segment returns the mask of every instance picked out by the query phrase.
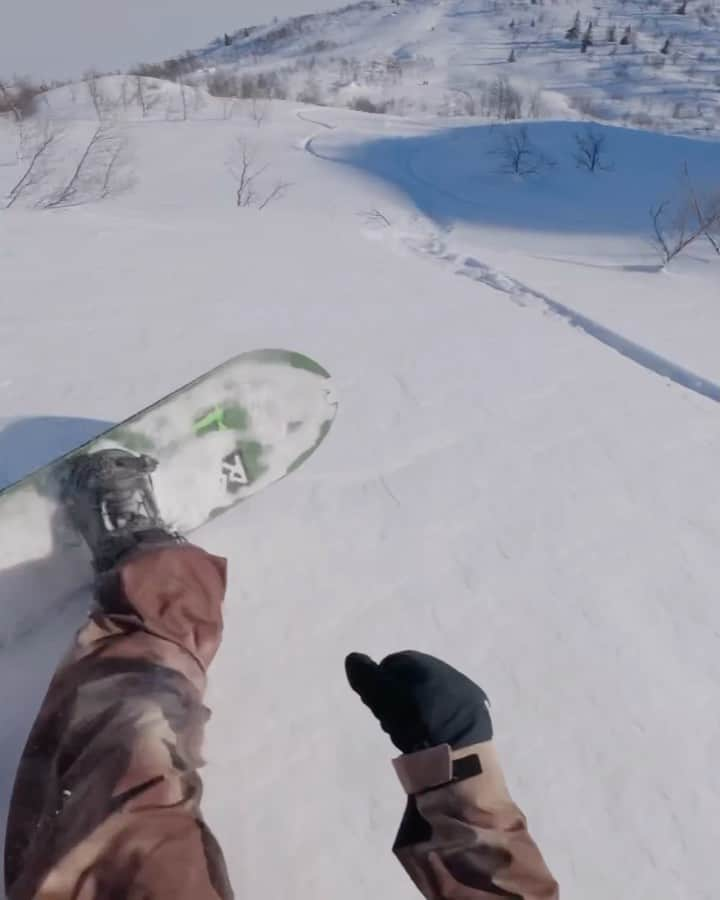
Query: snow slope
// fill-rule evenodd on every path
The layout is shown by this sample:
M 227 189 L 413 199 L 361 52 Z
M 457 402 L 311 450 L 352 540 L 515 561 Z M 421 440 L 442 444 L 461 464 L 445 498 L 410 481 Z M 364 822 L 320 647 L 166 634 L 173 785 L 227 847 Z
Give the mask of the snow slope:
M 720 514 L 715 481 L 720 436 L 717 346 L 719 261 L 706 243 L 660 273 L 642 212 L 689 159 L 699 180 L 718 170 L 720 144 L 627 131 L 608 133 L 615 169 L 582 179 L 569 161 L 573 137 L 564 123 L 533 124 L 529 133 L 559 165 L 539 177 L 515 179 L 492 170 L 487 151 L 503 132 L 499 126 L 383 117 L 272 101 L 258 126 L 250 103 L 237 103 L 228 118 L 223 102 L 203 95 L 202 116 L 118 115 L 63 204 L 42 210 L 64 192 L 93 133 L 92 108 L 62 92 L 55 97 L 52 152 L 0 222 L 0 448 L 5 481 L 59 452 L 243 349 L 281 345 L 308 353 L 332 371 L 342 406 L 328 441 L 295 475 L 200 530 L 197 540 L 230 559 L 226 638 L 211 677 L 205 811 L 224 848 L 238 896 L 412 898 L 416 893 L 388 852 L 404 800 L 388 763 L 393 749 L 343 682 L 342 657 L 354 648 L 378 655 L 411 646 L 446 657 L 481 682 L 493 699 L 496 730 L 510 785 L 567 897 L 713 897 L 714 820 L 720 794 L 717 766 L 720 613 L 715 601 Z M 18 755 L 50 673 L 89 600 L 57 597 L 57 616 L 0 649 L 0 807 L 5 810 Z M 32 536 L 10 533 L 3 547 L 0 592 L 8 604 L 43 603 L 61 574 L 62 558 L 32 555 Z M 264 210 L 236 207 L 238 138 L 254 150 L 263 197 L 281 180 L 287 193 Z M 17 134 L 9 128 L 0 147 L 0 192 L 12 191 L 28 160 L 16 162 Z M 177 111 L 181 98 L 174 86 L 158 88 Z M 104 182 L 115 147 L 118 162 Z
M 491 87 L 498 76 L 509 79 L 523 97 L 523 115 L 583 117 L 683 133 L 717 133 L 720 113 L 720 12 L 716 1 L 685 4 L 685 14 L 678 15 L 683 0 L 455 0 L 399 0 L 392 4 L 361 2 L 332 12 L 298 17 L 234 33 L 231 47 L 218 42 L 195 52 L 199 83 L 216 70 L 248 77 L 256 73 L 275 74 L 286 97 L 301 99 L 309 95 L 329 105 L 349 105 L 360 96 L 401 115 L 496 115 Z M 592 26 L 590 45 L 581 53 L 580 40 L 565 37 L 577 12 L 582 36 Z

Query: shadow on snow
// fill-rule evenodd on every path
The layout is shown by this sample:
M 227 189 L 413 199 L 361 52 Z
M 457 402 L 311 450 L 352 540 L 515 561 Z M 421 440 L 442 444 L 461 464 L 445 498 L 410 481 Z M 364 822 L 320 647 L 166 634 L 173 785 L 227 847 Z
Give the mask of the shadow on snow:
M 0 428 L 0 489 L 21 479 L 35 469 L 39 468 L 112 427 L 114 423 L 100 420 L 66 417 L 45 416 L 24 418 L 12 420 Z
M 681 195 L 683 166 L 687 163 L 693 182 L 701 195 L 705 186 L 717 189 L 720 164 L 720 143 L 608 126 L 592 125 L 604 139 L 603 161 L 611 168 L 593 173 L 576 165 L 576 135 L 583 133 L 588 123 L 564 121 L 474 125 L 409 137 L 391 137 L 336 146 L 317 138 L 310 151 L 321 158 L 349 165 L 402 191 L 422 213 L 443 227 L 464 223 L 563 233 L 651 234 L 650 208 L 665 200 L 672 201 Z M 539 174 L 522 176 L 505 174 L 504 141 L 524 127 L 533 146 L 553 163 Z

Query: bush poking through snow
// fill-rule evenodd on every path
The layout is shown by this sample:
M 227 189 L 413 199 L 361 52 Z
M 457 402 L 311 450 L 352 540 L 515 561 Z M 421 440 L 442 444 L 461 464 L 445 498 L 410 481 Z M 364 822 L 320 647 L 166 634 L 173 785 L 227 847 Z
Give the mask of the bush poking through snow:
M 358 111 L 377 114 L 385 114 L 388 109 L 388 103 L 384 102 L 375 102 L 366 96 L 359 96 L 351 99 L 348 104 L 348 108 Z
M 303 54 L 311 54 L 328 52 L 337 49 L 338 45 L 334 42 L 329 40 L 321 39 L 305 47 L 302 51 Z
M 206 89 L 211 96 L 222 98 L 236 98 L 240 96 L 240 86 L 237 76 L 220 69 L 218 69 L 207 76 L 205 85 Z
M 392 227 L 391 221 L 381 211 L 376 208 L 362 212 L 359 214 L 367 225 L 377 225 L 384 228 Z
M 666 265 L 699 238 L 705 237 L 719 256 L 720 254 L 720 188 L 699 196 L 692 182 L 686 163 L 683 172 L 683 194 L 679 202 L 673 205 L 666 199 L 650 210 L 654 233 L 654 241 L 660 253 L 664 265 Z
M 244 99 L 287 99 L 288 94 L 286 83 L 277 72 L 271 71 L 269 72 L 262 72 L 256 75 L 245 73 L 240 80 L 240 97 Z
M 578 168 L 584 168 L 593 174 L 597 171 L 610 171 L 614 167 L 605 157 L 606 136 L 593 127 L 589 126 L 581 132 L 575 134 L 576 149 L 574 157 Z
M 504 130 L 499 145 L 489 151 L 494 155 L 499 156 L 501 160 L 500 172 L 504 174 L 510 174 L 522 177 L 541 174 L 554 166 L 555 162 L 533 144 L 529 136 L 528 129 L 524 126 Z
M 324 102 L 320 85 L 314 78 L 309 77 L 304 86 L 298 93 L 296 97 L 297 101 L 305 104 L 323 106 Z
M 136 75 L 163 80 L 176 81 L 180 78 L 199 68 L 198 58 L 189 52 L 180 57 L 171 58 L 159 63 L 141 64 L 129 70 L 129 75 Z
M 37 97 L 47 89 L 44 85 L 37 85 L 23 78 L 12 83 L 0 82 L 0 115 L 10 113 L 18 124 L 32 115 L 37 110 Z

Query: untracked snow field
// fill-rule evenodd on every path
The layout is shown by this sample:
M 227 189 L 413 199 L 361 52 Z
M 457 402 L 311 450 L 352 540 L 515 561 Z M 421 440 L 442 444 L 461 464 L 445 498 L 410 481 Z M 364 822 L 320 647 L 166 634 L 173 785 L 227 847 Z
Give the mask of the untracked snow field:
M 720 798 L 718 695 L 720 660 L 718 457 L 720 452 L 720 263 L 709 242 L 698 241 L 663 272 L 651 244 L 648 207 L 675 192 L 685 162 L 700 186 L 720 170 L 720 143 L 606 127 L 610 171 L 580 172 L 573 161 L 574 123 L 528 122 L 528 136 L 555 165 L 525 178 L 499 172 L 505 125 L 388 117 L 273 100 L 259 125 L 241 103 L 229 118 L 209 97 L 202 118 L 118 121 L 64 201 L 58 203 L 97 124 L 68 112 L 44 165 L 0 218 L 0 479 L 3 485 L 244 349 L 282 346 L 309 354 L 332 372 L 341 408 L 328 440 L 298 472 L 198 531 L 196 541 L 231 560 L 225 641 L 210 677 L 205 812 L 224 849 L 238 897 L 410 900 L 416 892 L 388 851 L 405 801 L 389 764 L 393 748 L 344 683 L 343 657 L 355 648 L 379 656 L 409 646 L 444 657 L 482 683 L 489 695 L 508 781 L 566 897 L 715 900 L 716 815 Z M 10 615 L 0 615 L 0 817 L 5 815 L 18 755 L 53 668 L 90 598 L 56 596 L 61 559 L 4 522 L 0 603 L 54 608 L 55 613 L 16 635 Z M 281 194 L 263 210 L 235 205 L 243 144 L 262 171 L 254 183 L 261 201 L 282 182 Z M 10 196 L 23 171 L 10 126 L 0 133 L 0 194 Z

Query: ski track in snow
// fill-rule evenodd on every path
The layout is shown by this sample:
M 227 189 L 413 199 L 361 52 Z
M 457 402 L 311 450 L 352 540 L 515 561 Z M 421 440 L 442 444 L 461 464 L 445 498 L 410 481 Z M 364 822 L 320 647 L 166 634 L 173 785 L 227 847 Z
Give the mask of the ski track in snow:
M 531 305 L 527 301 L 539 301 L 545 309 L 586 334 L 646 369 L 676 384 L 720 404 L 720 385 L 681 366 L 550 297 L 526 285 L 514 278 L 487 265 L 474 257 L 466 257 L 461 262 L 455 273 L 486 285 L 508 296 L 515 302 L 523 306 Z M 449 251 L 443 241 L 437 243 L 418 247 L 419 251 L 435 256 L 448 263 L 455 263 L 457 256 Z
M 296 116 L 299 120 L 310 124 L 314 124 L 329 130 L 334 130 L 336 126 L 312 118 L 303 114 L 301 110 L 296 111 Z
M 508 296 L 515 303 L 522 306 L 535 305 L 554 315 L 633 362 L 669 381 L 720 404 L 720 384 L 704 377 L 607 327 L 595 320 L 527 285 L 510 275 L 490 266 L 473 256 L 464 256 L 454 274 L 474 280 Z M 431 256 L 451 265 L 456 264 L 459 256 L 450 249 L 446 241 L 439 236 L 418 239 L 406 235 L 401 239 L 408 248 L 418 253 Z M 480 205 L 445 189 L 418 174 L 413 164 L 413 158 L 410 153 L 403 161 L 406 175 L 424 187 L 458 202 L 471 206 Z M 320 161 L 337 162 L 315 149 L 314 142 L 323 135 L 317 133 L 307 137 L 302 144 L 304 150 Z M 298 119 L 320 125 L 325 129 L 337 131 L 337 126 L 305 117 L 298 111 Z

